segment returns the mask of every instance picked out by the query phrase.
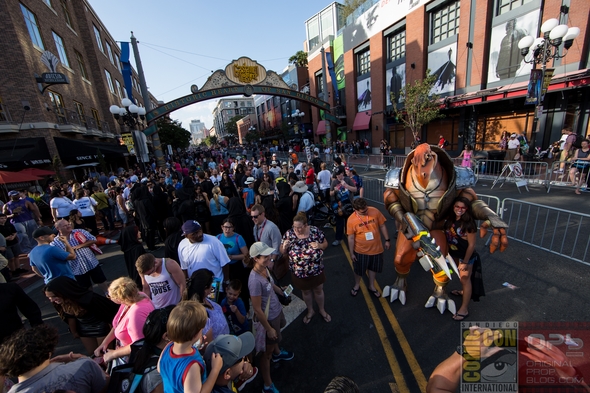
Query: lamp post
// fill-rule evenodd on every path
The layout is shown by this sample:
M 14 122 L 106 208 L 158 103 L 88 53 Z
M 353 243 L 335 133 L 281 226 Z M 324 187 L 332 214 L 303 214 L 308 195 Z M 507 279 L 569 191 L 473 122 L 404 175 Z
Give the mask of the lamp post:
M 564 24 L 560 25 L 558 19 L 552 18 L 544 22 L 541 27 L 542 37 L 535 38 L 531 36 L 525 36 L 519 41 L 518 46 L 524 59 L 525 63 L 533 64 L 534 68 L 537 64 L 541 65 L 541 83 L 542 88 L 536 105 L 533 123 L 533 132 L 531 140 L 531 148 L 535 148 L 535 140 L 540 128 L 539 116 L 543 108 L 544 90 L 548 90 L 549 83 L 545 89 L 545 76 L 547 68 L 547 63 L 553 60 L 563 58 L 568 53 L 560 54 L 560 47 L 562 43 L 566 51 L 571 47 L 575 38 L 579 35 L 580 31 L 579 27 L 569 27 Z M 528 61 L 526 57 L 532 49 L 532 58 Z
M 127 126 L 131 131 L 135 149 L 135 154 L 138 161 L 144 174 L 147 174 L 145 170 L 145 166 L 142 158 L 140 152 L 139 144 L 136 136 L 134 132 L 135 129 L 143 128 L 146 114 L 146 109 L 133 104 L 131 100 L 127 98 L 123 98 L 121 102 L 122 108 L 116 105 L 112 105 L 109 110 L 114 117 L 121 126 Z
M 306 114 L 298 109 L 296 109 L 292 116 L 296 119 L 299 128 L 302 132 L 302 126 L 301 128 L 302 123 L 302 119 L 305 115 Z

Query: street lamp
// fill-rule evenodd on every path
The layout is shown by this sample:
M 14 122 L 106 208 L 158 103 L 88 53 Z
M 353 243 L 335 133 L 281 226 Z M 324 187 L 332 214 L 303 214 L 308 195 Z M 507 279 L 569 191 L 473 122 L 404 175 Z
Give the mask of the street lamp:
M 139 155 L 139 145 L 134 130 L 144 126 L 146 111 L 145 107 L 138 107 L 137 105 L 133 104 L 131 100 L 127 98 L 122 98 L 121 103 L 122 107 L 115 105 L 110 106 L 109 110 L 110 112 L 121 126 L 126 126 L 132 130 L 131 131 L 135 149 L 135 154 L 144 174 L 146 174 L 144 163 L 140 153 Z
M 299 126 L 302 132 L 302 126 L 301 128 L 302 120 L 302 119 L 305 115 L 306 114 L 298 109 L 296 109 L 292 116 L 296 118 Z
M 547 67 L 547 63 L 555 59 L 559 59 L 565 57 L 567 53 L 561 55 L 559 50 L 562 43 L 566 51 L 573 45 L 573 41 L 579 34 L 581 30 L 577 27 L 569 27 L 564 24 L 560 25 L 558 19 L 552 18 L 544 22 L 541 27 L 542 37 L 525 36 L 519 41 L 518 45 L 525 62 L 534 65 L 541 64 L 541 78 L 542 90 L 544 90 L 545 84 L 545 75 Z M 539 119 L 539 114 L 542 110 L 542 100 L 545 96 L 541 90 L 535 111 L 533 123 L 533 133 L 531 143 L 531 148 L 534 148 L 536 135 L 539 131 L 540 126 Z M 532 48 L 532 57 L 529 61 L 526 58 Z M 549 87 L 549 82 L 547 88 Z

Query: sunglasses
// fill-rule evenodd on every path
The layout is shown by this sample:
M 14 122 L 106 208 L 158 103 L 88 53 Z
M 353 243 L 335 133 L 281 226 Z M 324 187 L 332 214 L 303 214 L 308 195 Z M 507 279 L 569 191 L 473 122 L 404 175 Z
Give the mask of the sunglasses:
M 459 210 L 465 210 L 468 208 L 466 207 L 454 206 L 454 209 Z
M 251 218 L 253 219 L 257 219 L 260 215 L 260 214 L 256 215 L 252 215 Z

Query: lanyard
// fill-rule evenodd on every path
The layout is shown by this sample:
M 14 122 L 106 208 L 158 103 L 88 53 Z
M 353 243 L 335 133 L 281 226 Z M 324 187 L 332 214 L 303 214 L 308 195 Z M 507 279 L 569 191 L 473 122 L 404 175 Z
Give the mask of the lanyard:
M 256 241 L 260 241 L 264 228 L 266 224 L 267 220 L 265 219 L 264 223 L 262 224 L 260 228 L 256 230 Z
M 358 218 L 361 222 L 362 223 L 364 224 L 367 229 L 369 224 L 369 218 L 371 217 L 367 216 L 367 219 L 366 224 L 363 220 L 359 214 L 355 211 L 355 213 Z

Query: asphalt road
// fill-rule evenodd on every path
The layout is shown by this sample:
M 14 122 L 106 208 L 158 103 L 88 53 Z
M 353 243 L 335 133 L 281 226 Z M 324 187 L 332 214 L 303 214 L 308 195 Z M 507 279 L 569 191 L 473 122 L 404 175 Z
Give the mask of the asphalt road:
M 293 361 L 279 363 L 272 373 L 273 380 L 280 392 L 321 392 L 334 376 L 345 375 L 356 381 L 362 392 L 423 392 L 428 378 L 438 363 L 450 355 L 461 342 L 459 323 L 452 320 L 449 311 L 441 315 L 436 309 L 425 309 L 424 304 L 432 292 L 433 285 L 430 273 L 423 270 L 418 264 L 413 267 L 408 280 L 407 305 L 373 297 L 362 284 L 358 297 L 352 297 L 353 275 L 350 260 L 345 246 L 329 247 L 325 255 L 327 281 L 325 285 L 326 309 L 332 316 L 332 322 L 327 323 L 317 314 L 308 325 L 302 323 L 303 314 L 299 314 L 284 330 L 282 346 L 295 352 Z M 490 254 L 484 244 L 484 239 L 479 239 L 477 249 L 482 259 L 486 295 L 480 302 L 471 304 L 468 321 L 590 321 L 590 292 L 587 285 L 588 266 L 512 240 L 506 252 Z M 589 193 L 578 196 L 570 189 L 552 188 L 548 195 L 543 187 L 529 187 L 530 191 L 519 194 L 515 185 L 507 183 L 503 188 L 490 190 L 491 181 L 480 181 L 476 187 L 477 194 L 496 195 L 501 199 L 512 198 L 590 214 Z M 42 285 L 39 281 L 26 290 L 41 307 L 45 319 L 60 328 L 60 342 L 56 354 L 85 351 L 80 342 L 71 338 L 65 326 L 41 292 Z M 105 252 L 101 259 L 107 278 L 111 280 L 125 274 L 124 258 L 115 244 L 102 248 Z M 383 272 L 376 277 L 380 289 L 394 282 L 393 249 L 385 252 L 386 263 Z M 262 384 L 260 377 L 245 388 L 243 392 L 260 391 Z M 332 228 L 323 228 L 330 244 L 335 236 Z M 456 276 L 449 285 L 449 290 L 461 288 Z M 387 224 L 391 235 L 395 232 L 394 220 L 389 219 Z M 381 177 L 383 172 L 374 171 L 360 175 Z M 505 282 L 512 284 L 515 289 L 503 286 Z M 284 279 L 281 285 L 286 285 L 289 279 Z M 155 256 L 164 252 L 160 249 Z M 300 296 L 296 289 L 293 294 Z

